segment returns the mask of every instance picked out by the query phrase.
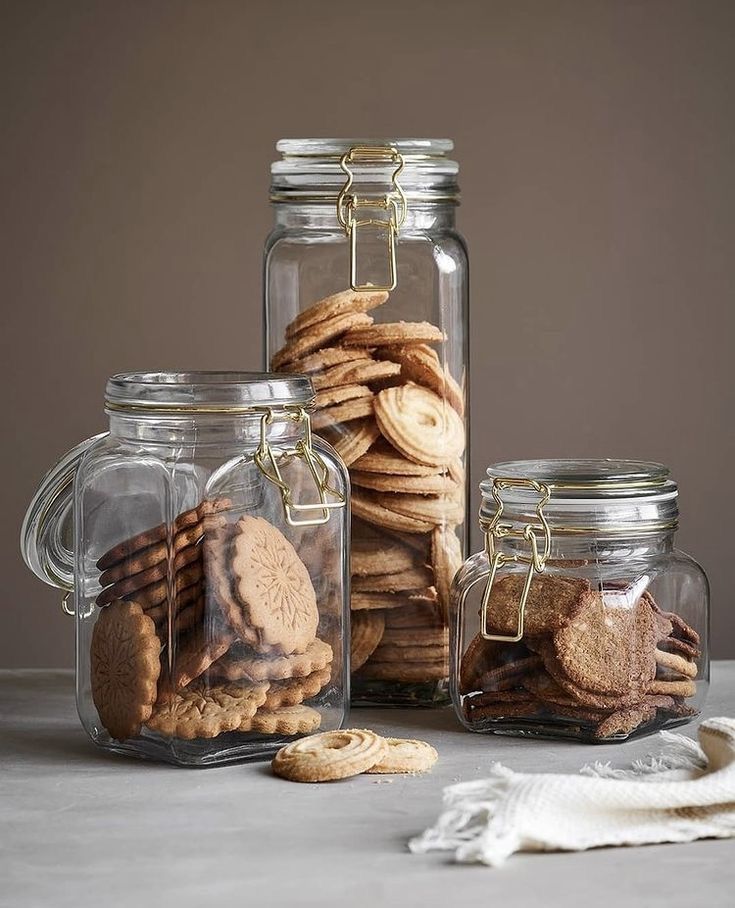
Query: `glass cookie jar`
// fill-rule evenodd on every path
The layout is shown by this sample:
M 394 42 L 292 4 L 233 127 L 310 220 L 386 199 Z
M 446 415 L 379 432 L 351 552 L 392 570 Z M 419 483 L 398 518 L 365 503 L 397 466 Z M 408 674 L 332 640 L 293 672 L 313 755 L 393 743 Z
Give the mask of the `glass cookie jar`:
M 457 575 L 452 591 L 452 700 L 460 720 L 470 731 L 571 738 L 590 742 L 617 741 L 685 722 L 699 713 L 708 687 L 708 583 L 702 568 L 691 558 L 673 546 L 678 523 L 677 486 L 661 464 L 610 460 L 500 462 L 490 467 L 482 484 L 480 522 L 485 538 L 484 550 L 471 556 Z
M 185 765 L 202 766 L 267 756 L 294 736 L 342 725 L 350 694 L 345 658 L 348 599 L 348 478 L 343 464 L 330 446 L 310 434 L 313 386 L 306 376 L 197 372 L 189 373 L 130 373 L 110 378 L 105 396 L 110 430 L 77 446 L 46 476 L 27 513 L 21 536 L 25 562 L 41 579 L 66 591 L 65 610 L 76 616 L 76 691 L 79 716 L 92 741 L 108 750 Z
M 452 577 L 462 562 L 465 542 L 467 424 L 468 300 L 466 247 L 455 226 L 458 165 L 447 157 L 454 145 L 446 139 L 298 139 L 278 142 L 282 157 L 272 165 L 271 197 L 277 223 L 266 244 L 264 273 L 266 349 L 270 369 L 310 374 L 317 390 L 312 427 L 335 447 L 349 468 L 352 490 L 352 703 L 431 705 L 448 700 L 448 595 Z

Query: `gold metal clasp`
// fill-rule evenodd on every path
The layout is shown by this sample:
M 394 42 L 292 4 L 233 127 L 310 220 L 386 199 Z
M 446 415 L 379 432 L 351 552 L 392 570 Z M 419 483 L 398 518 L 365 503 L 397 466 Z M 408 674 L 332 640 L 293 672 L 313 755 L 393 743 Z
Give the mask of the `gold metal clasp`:
M 492 494 L 498 507 L 491 521 L 481 520 L 485 541 L 485 550 L 490 563 L 490 572 L 482 600 L 481 613 L 481 633 L 484 639 L 507 642 L 518 642 L 523 638 L 525 609 L 534 573 L 543 573 L 551 548 L 551 531 L 543 511 L 551 496 L 551 486 L 528 479 L 496 478 L 493 483 Z M 516 563 L 529 564 L 518 607 L 518 621 L 515 635 L 505 635 L 493 634 L 488 631 L 488 611 L 491 593 L 498 569 L 506 563 Z M 537 493 L 540 497 L 536 507 L 536 513 L 539 522 L 526 524 L 523 528 L 514 529 L 511 525 L 501 523 L 503 508 L 501 493 L 508 488 L 528 489 Z M 495 550 L 495 541 L 511 537 L 521 539 L 529 543 L 531 550 L 529 555 L 518 554 L 508 555 Z M 543 533 L 543 551 L 539 551 L 537 533 Z
M 354 146 L 340 159 L 340 167 L 348 177 L 337 199 L 337 217 L 350 242 L 350 288 L 356 291 L 393 291 L 397 283 L 396 250 L 396 237 L 405 220 L 407 211 L 406 195 L 397 180 L 404 167 L 404 158 L 395 148 L 388 146 Z M 366 230 L 385 231 L 388 266 L 387 282 L 359 282 L 358 265 L 358 233 Z M 395 166 L 391 177 L 391 191 L 381 197 L 361 197 L 350 191 L 354 180 L 353 165 L 374 165 L 384 166 L 390 164 Z M 360 217 L 359 212 L 364 210 L 381 211 L 387 214 L 386 218 Z
M 282 414 L 276 414 L 270 409 L 266 410 L 261 417 L 259 446 L 254 456 L 255 463 L 265 477 L 279 488 L 283 503 L 286 522 L 293 527 L 316 526 L 325 524 L 329 519 L 331 510 L 344 508 L 346 503 L 345 496 L 329 484 L 329 470 L 325 462 L 312 446 L 311 424 L 309 414 L 302 408 L 284 410 Z M 314 481 L 319 495 L 319 502 L 311 504 L 299 504 L 294 502 L 291 488 L 285 481 L 278 463 L 278 455 L 285 457 L 295 457 L 305 462 Z M 278 418 L 291 420 L 304 425 L 304 437 L 297 442 L 295 448 L 289 450 L 281 449 L 275 452 L 268 440 L 268 428 Z M 310 514 L 318 511 L 318 516 L 296 519 L 295 514 L 304 513 Z M 331 496 L 335 500 L 329 501 L 327 496 Z

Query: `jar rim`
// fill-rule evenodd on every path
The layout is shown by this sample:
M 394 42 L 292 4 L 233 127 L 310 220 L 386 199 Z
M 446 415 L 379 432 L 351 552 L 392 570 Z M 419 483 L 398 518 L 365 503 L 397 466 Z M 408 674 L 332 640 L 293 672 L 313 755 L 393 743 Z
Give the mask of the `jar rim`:
M 295 373 L 281 373 L 195 370 L 191 371 L 131 372 L 115 374 L 109 378 L 106 386 L 105 403 L 107 411 L 214 413 L 235 413 L 290 406 L 309 408 L 313 404 L 314 392 L 312 381 L 308 376 Z

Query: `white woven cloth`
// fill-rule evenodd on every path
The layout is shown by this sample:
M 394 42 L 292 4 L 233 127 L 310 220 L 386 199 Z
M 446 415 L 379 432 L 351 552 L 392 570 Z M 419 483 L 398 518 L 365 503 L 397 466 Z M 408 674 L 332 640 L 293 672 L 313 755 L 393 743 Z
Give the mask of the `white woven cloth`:
M 635 762 L 630 770 L 616 770 L 601 762 L 583 768 L 580 775 L 516 773 L 499 763 L 492 764 L 489 778 L 448 786 L 444 791 L 444 809 L 435 825 L 408 843 L 412 852 L 453 851 L 458 862 L 500 866 L 514 852 L 581 850 L 604 846 L 693 841 L 702 838 L 735 837 L 735 718 L 713 718 L 699 725 L 699 743 L 682 735 L 662 731 L 657 737 L 663 747 L 661 754 Z

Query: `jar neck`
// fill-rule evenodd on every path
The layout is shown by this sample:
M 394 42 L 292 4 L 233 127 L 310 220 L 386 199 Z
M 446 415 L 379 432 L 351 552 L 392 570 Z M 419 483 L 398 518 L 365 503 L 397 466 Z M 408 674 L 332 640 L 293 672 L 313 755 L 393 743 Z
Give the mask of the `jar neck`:
M 135 414 L 109 413 L 109 434 L 122 442 L 156 447 L 211 446 L 226 451 L 256 448 L 260 441 L 263 414 L 255 412 L 235 415 L 210 414 L 179 416 L 165 416 L 158 414 Z M 267 438 L 270 443 L 291 446 L 304 436 L 304 425 L 289 419 L 276 417 L 267 427 Z
M 621 562 L 654 557 L 667 554 L 673 551 L 675 530 L 669 529 L 655 533 L 645 533 L 611 537 L 597 534 L 577 535 L 552 534 L 550 554 L 546 565 L 551 568 L 563 568 L 565 564 L 593 562 Z M 495 551 L 511 558 L 518 555 L 527 557 L 530 553 L 530 546 L 525 540 L 512 537 L 495 540 Z M 543 549 L 543 541 L 539 538 L 539 551 Z
M 338 222 L 335 204 L 278 203 L 273 205 L 275 223 L 276 227 L 294 230 L 313 230 L 333 232 L 344 235 L 344 230 Z M 456 221 L 456 204 L 448 203 L 429 202 L 408 204 L 406 218 L 399 231 L 399 235 L 414 231 L 433 231 L 454 229 Z

